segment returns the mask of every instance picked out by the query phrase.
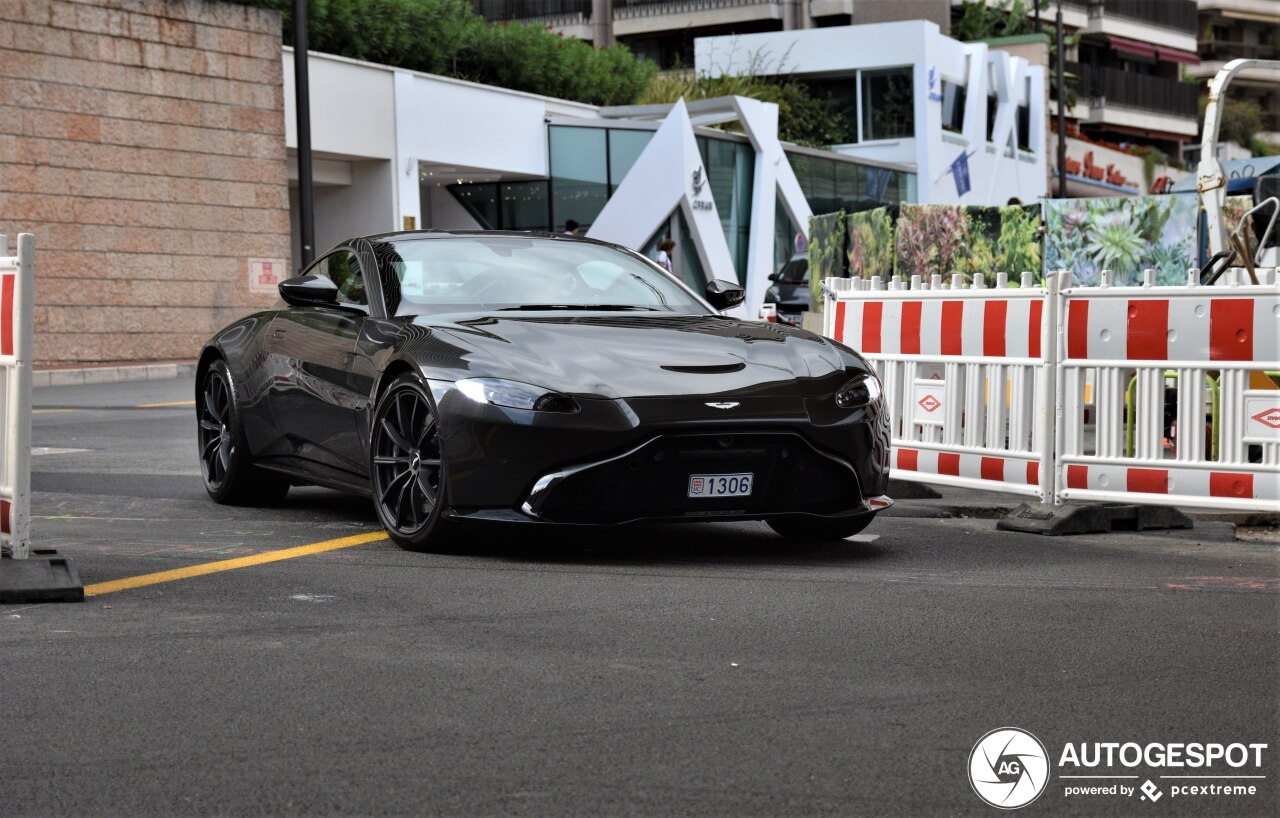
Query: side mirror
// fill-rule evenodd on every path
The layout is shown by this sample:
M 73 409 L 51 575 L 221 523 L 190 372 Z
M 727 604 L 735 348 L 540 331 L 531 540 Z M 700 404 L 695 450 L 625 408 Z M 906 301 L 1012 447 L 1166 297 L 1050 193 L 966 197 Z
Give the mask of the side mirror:
M 314 275 L 303 275 L 287 279 L 278 283 L 278 289 L 283 300 L 290 305 L 299 306 L 319 305 L 324 306 L 336 304 L 339 289 L 332 280 L 324 276 Z
M 705 293 L 706 300 L 717 310 L 726 310 L 744 303 L 746 292 L 738 283 L 717 279 L 713 279 L 706 284 Z
M 775 272 L 768 275 L 768 280 L 775 282 L 780 279 L 780 272 Z

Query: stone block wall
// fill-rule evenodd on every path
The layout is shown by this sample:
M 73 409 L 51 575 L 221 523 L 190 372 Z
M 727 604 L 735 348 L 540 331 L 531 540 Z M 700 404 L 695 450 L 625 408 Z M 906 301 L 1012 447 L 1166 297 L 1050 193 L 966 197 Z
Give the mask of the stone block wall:
M 37 246 L 35 338 L 36 366 L 192 359 L 212 332 L 232 319 L 278 303 L 259 266 L 250 271 L 250 260 L 287 260 L 291 253 L 279 18 L 276 12 L 208 0 L 3 0 L 0 4 L 0 233 L 34 232 Z

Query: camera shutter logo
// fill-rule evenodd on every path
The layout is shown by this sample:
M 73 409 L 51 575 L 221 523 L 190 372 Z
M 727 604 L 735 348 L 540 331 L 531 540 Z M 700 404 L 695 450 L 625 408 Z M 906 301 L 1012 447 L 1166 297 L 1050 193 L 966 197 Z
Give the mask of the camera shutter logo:
M 1044 746 L 1032 733 L 1013 727 L 1003 727 L 987 733 L 975 745 L 969 757 L 968 775 L 975 793 L 987 804 L 1002 809 L 1015 809 L 1031 803 L 1045 790 L 1049 779 L 1050 763 Z

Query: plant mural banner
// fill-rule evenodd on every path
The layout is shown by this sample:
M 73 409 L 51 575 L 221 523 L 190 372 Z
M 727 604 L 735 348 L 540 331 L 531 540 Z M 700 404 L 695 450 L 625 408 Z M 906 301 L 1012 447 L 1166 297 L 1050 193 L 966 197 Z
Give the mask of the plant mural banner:
M 1185 284 L 1187 271 L 1198 257 L 1199 200 L 1195 193 L 1154 196 L 1047 200 L 1044 204 L 1047 226 L 1045 256 L 1045 268 L 1071 270 L 1078 284 L 1090 285 L 1098 283 L 1102 269 L 1113 270 L 1116 285 L 1141 284 L 1143 269 L 1155 268 L 1157 285 Z
M 887 281 L 892 276 L 895 265 L 895 233 L 894 220 L 889 208 L 881 207 L 870 210 L 852 213 L 846 217 L 847 248 L 847 275 L 856 278 L 869 279 L 877 274 Z
M 1040 276 L 1042 269 L 1042 221 L 1040 205 L 1015 205 L 996 207 L 971 207 L 952 205 L 915 205 L 903 204 L 897 224 L 895 274 L 905 277 L 921 275 L 961 273 L 969 282 L 975 273 L 992 274 L 997 271 L 1008 272 L 1012 278 L 1027 270 Z
M 811 217 L 809 225 L 809 271 L 810 311 L 822 312 L 824 300 L 819 284 L 825 277 L 847 277 L 845 248 L 846 236 L 845 214 L 842 210 L 834 213 Z

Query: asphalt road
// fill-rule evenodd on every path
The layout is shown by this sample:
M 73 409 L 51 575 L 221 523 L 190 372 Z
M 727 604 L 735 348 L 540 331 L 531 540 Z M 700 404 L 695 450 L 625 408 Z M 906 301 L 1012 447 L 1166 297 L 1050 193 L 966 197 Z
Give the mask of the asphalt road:
M 467 553 L 425 555 L 402 552 L 386 541 L 91 597 L 84 603 L 0 607 L 1 746 L 0 815 L 901 815 L 994 815 L 969 786 L 967 758 L 979 736 L 1007 724 L 1030 730 L 1049 748 L 1055 779 L 1025 814 L 1276 815 L 1280 808 L 1276 747 L 1280 737 L 1280 565 L 1275 544 L 1230 542 L 1220 524 L 1182 533 L 1045 539 L 996 531 L 992 520 L 886 517 L 849 542 L 797 548 L 754 523 L 567 534 L 498 530 L 482 534 Z M 189 382 L 171 381 L 36 390 L 34 540 L 73 558 L 87 585 L 378 530 L 367 502 L 320 490 L 297 490 L 281 509 L 216 507 L 203 495 L 194 454 L 194 413 L 190 406 L 147 406 L 191 400 Z M 1065 742 L 1268 742 L 1256 796 L 1224 798 L 1066 797 L 1057 758 Z M 1133 785 L 1162 771 L 1138 769 Z

